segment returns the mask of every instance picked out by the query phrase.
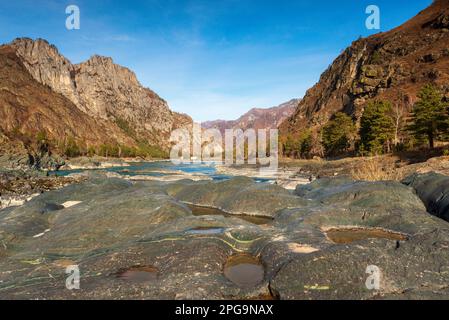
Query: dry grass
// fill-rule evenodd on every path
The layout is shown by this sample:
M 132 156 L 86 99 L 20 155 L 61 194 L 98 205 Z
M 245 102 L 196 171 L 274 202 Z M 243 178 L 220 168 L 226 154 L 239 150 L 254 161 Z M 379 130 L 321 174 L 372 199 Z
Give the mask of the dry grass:
M 382 163 L 381 158 L 373 157 L 374 158 L 369 158 L 364 161 L 356 167 L 351 170 L 351 174 L 352 178 L 356 180 L 373 181 L 381 181 L 390 180 L 399 181 L 404 178 L 402 170 L 395 167 L 394 164 L 388 164 Z
M 399 181 L 416 172 L 423 173 L 433 171 L 443 174 L 449 175 L 449 156 L 437 156 L 443 152 L 439 149 L 432 158 L 432 153 L 426 151 L 391 155 L 386 155 L 371 157 L 357 157 L 345 158 L 337 160 L 299 160 L 281 159 L 280 164 L 281 168 L 292 170 L 297 169 L 299 173 L 311 174 L 317 177 L 350 176 L 355 180 L 376 181 L 384 181 L 388 180 Z

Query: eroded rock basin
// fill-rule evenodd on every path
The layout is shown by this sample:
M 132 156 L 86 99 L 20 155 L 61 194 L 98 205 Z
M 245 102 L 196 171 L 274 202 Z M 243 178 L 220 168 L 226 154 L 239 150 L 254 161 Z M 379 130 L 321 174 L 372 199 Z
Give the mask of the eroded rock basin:
M 348 244 L 356 241 L 370 239 L 383 239 L 399 241 L 404 241 L 408 239 L 408 236 L 402 233 L 397 232 L 389 230 L 378 228 L 347 227 L 341 227 L 339 228 L 330 228 L 325 231 L 328 238 L 333 242 L 339 244 Z
M 262 264 L 259 259 L 255 257 L 248 254 L 237 254 L 230 257 L 226 263 L 224 267 L 224 273 L 225 277 L 235 284 L 240 287 L 247 288 L 255 287 L 263 281 L 265 272 L 264 268 Z
M 128 282 L 139 283 L 144 283 L 156 281 L 158 277 L 158 269 L 152 266 L 136 266 L 125 270 L 120 271 L 116 276 L 117 278 Z
M 209 215 L 214 216 L 222 216 L 228 218 L 232 218 L 232 217 L 241 219 L 253 224 L 260 225 L 265 225 L 270 223 L 274 220 L 272 218 L 260 216 L 240 214 L 230 214 L 217 208 L 187 204 L 188 207 L 192 210 L 192 214 L 196 216 L 205 216 Z
M 186 232 L 186 234 L 195 235 L 212 235 L 221 234 L 225 232 L 225 228 L 217 227 L 197 227 L 189 229 Z

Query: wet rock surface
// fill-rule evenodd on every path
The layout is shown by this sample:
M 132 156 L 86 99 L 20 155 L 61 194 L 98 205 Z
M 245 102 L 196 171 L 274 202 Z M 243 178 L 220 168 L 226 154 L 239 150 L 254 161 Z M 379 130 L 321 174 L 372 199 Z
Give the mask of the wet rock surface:
M 412 187 L 392 182 L 367 183 L 341 179 L 320 179 L 291 193 L 280 187 L 256 182 L 246 178 L 235 178 L 225 181 L 185 181 L 169 182 L 145 181 L 134 182 L 118 178 L 108 178 L 102 173 L 89 173 L 87 181 L 43 194 L 20 206 L 0 210 L 0 298 L 5 299 L 253 299 L 260 297 L 287 299 L 310 299 L 447 298 L 449 278 L 449 230 L 448 223 L 428 213 Z M 67 290 L 66 285 L 66 267 L 77 265 L 80 271 L 80 290 Z M 368 275 L 366 271 L 369 265 L 376 265 L 381 273 L 380 290 L 368 290 L 365 284 Z M 220 208 L 232 215 L 208 214 L 195 214 L 186 202 L 201 206 Z M 239 218 L 243 213 L 271 217 L 266 224 L 258 224 Z M 342 229 L 351 241 L 337 241 L 329 234 Z

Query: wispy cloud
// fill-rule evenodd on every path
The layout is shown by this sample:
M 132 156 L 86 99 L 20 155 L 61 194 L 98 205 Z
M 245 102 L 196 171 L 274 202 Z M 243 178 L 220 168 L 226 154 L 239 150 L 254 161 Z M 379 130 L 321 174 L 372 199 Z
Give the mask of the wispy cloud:
M 110 41 L 127 42 L 133 42 L 138 40 L 134 37 L 124 34 L 120 35 L 115 35 L 109 36 L 105 38 L 105 41 Z
M 97 43 L 122 42 L 133 42 L 137 41 L 137 38 L 124 34 L 118 34 L 116 35 L 97 36 L 87 35 L 83 35 L 82 34 L 81 39 L 87 42 Z

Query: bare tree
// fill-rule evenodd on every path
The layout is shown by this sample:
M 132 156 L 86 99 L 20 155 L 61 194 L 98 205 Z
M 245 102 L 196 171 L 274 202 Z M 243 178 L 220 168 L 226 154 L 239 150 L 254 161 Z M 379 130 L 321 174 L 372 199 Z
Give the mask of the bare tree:
M 393 143 L 396 148 L 401 142 L 403 140 L 400 138 L 400 134 L 404 126 L 405 121 L 407 113 L 405 105 L 406 107 L 408 99 L 402 92 L 400 93 L 399 94 L 399 98 L 397 101 L 394 105 L 393 109 L 394 131 Z

